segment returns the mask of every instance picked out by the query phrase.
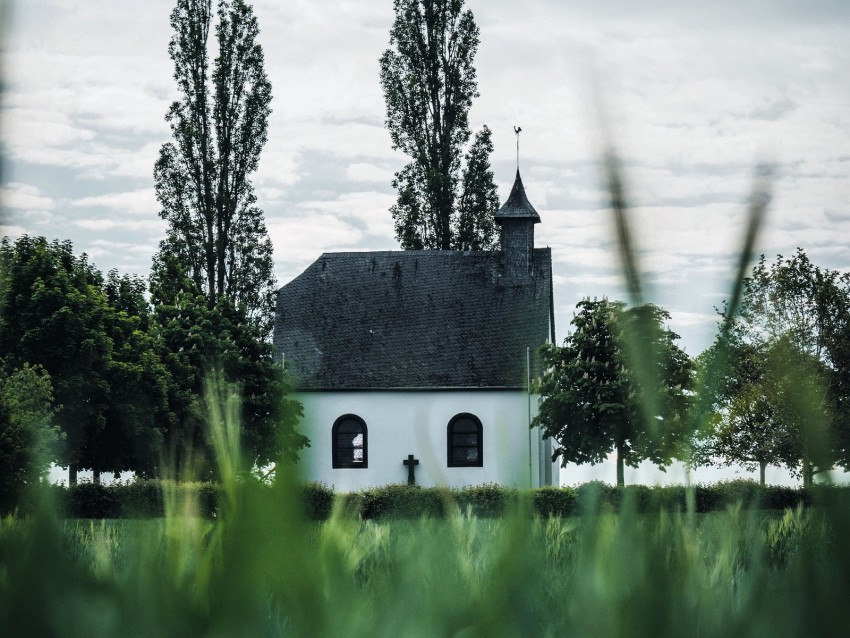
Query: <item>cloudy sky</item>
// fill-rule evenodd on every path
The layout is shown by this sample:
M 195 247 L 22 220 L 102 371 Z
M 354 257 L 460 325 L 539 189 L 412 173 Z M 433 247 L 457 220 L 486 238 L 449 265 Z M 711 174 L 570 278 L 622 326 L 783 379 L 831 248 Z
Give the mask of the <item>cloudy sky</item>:
M 712 339 L 716 307 L 725 297 L 741 235 L 755 163 L 767 160 L 775 165 L 774 198 L 759 252 L 788 255 L 799 245 L 820 266 L 850 271 L 850 4 L 844 0 L 789 0 L 685 2 L 661 1 L 466 0 L 482 30 L 477 62 L 480 95 L 470 112 L 473 129 L 486 123 L 494 132 L 493 165 L 503 201 L 516 171 L 513 125 L 522 125 L 521 168 L 528 195 L 541 215 L 537 243 L 554 249 L 558 340 L 564 336 L 576 302 L 584 296 L 623 297 L 599 167 L 604 138 L 613 139 L 622 158 L 650 299 L 667 307 L 689 353 L 699 353 Z M 2 105 L 2 232 L 13 237 L 25 233 L 70 240 L 101 269 L 146 275 L 163 230 L 152 187 L 152 169 L 160 145 L 170 138 L 164 115 L 176 92 L 167 51 L 172 0 L 114 0 L 107 5 L 81 0 L 27 0 L 13 5 L 4 43 L 5 87 Z M 254 5 L 274 94 L 269 139 L 254 181 L 274 244 L 277 278 L 283 285 L 325 251 L 397 249 L 388 208 L 395 198 L 389 181 L 406 159 L 391 149 L 378 77 L 378 58 L 388 44 L 392 0 L 255 0 Z
M 695 355 L 712 339 L 714 308 L 724 298 L 740 236 L 755 163 L 765 160 L 776 164 L 773 207 L 759 249 L 771 256 L 803 247 L 818 265 L 850 270 L 850 179 L 850 3 L 814 1 L 714 2 L 592 2 L 468 0 L 482 31 L 477 63 L 480 95 L 470 114 L 474 129 L 486 123 L 494 132 L 493 164 L 503 200 L 508 194 L 515 167 L 513 124 L 522 125 L 521 168 L 529 197 L 542 216 L 537 243 L 554 248 L 558 336 L 564 336 L 576 302 L 583 296 L 623 296 L 598 164 L 604 137 L 613 138 L 622 157 L 651 299 L 668 308 L 688 350 Z M 5 47 L 6 89 L 2 109 L 4 235 L 27 233 L 71 240 L 101 268 L 146 275 L 163 230 L 152 187 L 152 168 L 160 145 L 170 138 L 163 116 L 176 94 L 167 48 L 173 0 L 113 1 L 108 6 L 79 0 L 29 0 L 13 5 Z M 389 181 L 406 159 L 391 149 L 378 79 L 378 57 L 387 46 L 393 6 L 390 0 L 354 0 L 338 2 L 259 0 L 254 3 L 274 96 L 269 138 L 255 182 L 275 248 L 277 277 L 284 284 L 324 251 L 397 249 L 388 208 L 395 198 Z

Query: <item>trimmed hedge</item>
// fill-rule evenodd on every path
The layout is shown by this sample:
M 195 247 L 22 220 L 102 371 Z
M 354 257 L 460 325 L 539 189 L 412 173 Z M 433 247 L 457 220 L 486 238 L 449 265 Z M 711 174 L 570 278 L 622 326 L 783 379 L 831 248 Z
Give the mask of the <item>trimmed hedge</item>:
M 390 485 L 349 493 L 336 494 L 331 487 L 320 483 L 306 483 L 302 489 L 305 516 L 313 520 L 326 520 L 335 506 L 345 515 L 357 518 L 387 520 L 426 517 L 441 518 L 451 514 L 468 514 L 479 518 L 498 517 L 513 508 L 524 507 L 540 517 L 562 517 L 591 512 L 615 512 L 625 508 L 635 512 L 668 511 L 686 511 L 690 491 L 696 511 L 700 513 L 722 510 L 739 503 L 745 507 L 778 510 L 816 503 L 850 504 L 850 486 L 817 486 L 809 490 L 777 486 L 761 487 L 753 481 L 736 480 L 712 485 L 698 485 L 688 488 L 680 485 L 649 487 L 637 484 L 620 488 L 596 481 L 573 487 L 547 487 L 523 491 L 491 484 L 452 489 L 399 485 Z M 53 486 L 49 488 L 59 512 L 69 518 L 121 518 L 160 517 L 164 515 L 166 497 L 181 512 L 185 506 L 201 517 L 216 517 L 222 497 L 218 485 L 211 483 L 178 483 L 171 481 L 150 480 L 108 485 L 83 483 L 72 486 Z
M 212 483 L 181 483 L 172 481 L 146 480 L 123 484 L 117 483 L 107 485 L 86 482 L 68 486 L 55 486 L 51 488 L 53 500 L 59 512 L 70 518 L 148 518 L 165 516 L 165 498 L 172 499 L 173 505 L 179 510 L 188 507 L 199 516 L 214 517 L 218 509 L 219 490 L 217 485 Z
M 619 488 L 600 482 L 591 482 L 575 487 L 546 487 L 523 491 L 492 484 L 453 489 L 398 485 L 390 485 L 336 496 L 343 511 L 364 519 L 389 519 L 429 517 L 440 518 L 449 513 L 468 513 L 477 517 L 498 517 L 511 507 L 525 505 L 536 515 L 543 517 L 564 517 L 592 511 L 619 511 L 622 507 L 645 513 L 659 510 L 682 511 L 687 510 L 688 490 L 692 493 L 695 510 L 700 513 L 723 510 L 740 502 L 744 507 L 778 510 L 840 499 L 850 503 L 850 487 L 821 486 L 808 490 L 778 486 L 760 487 L 755 481 L 738 481 L 708 485 L 697 485 L 690 488 L 681 485 L 652 487 L 635 485 Z
M 365 519 L 404 519 L 424 517 L 442 518 L 445 513 L 444 504 L 447 494 L 445 490 L 437 488 L 424 488 L 402 484 L 395 484 L 377 488 L 373 488 L 362 491 L 361 496 L 360 516 Z
M 68 518 L 100 519 L 117 518 L 149 518 L 164 517 L 167 499 L 176 510 L 208 518 L 216 517 L 224 497 L 217 484 L 209 482 L 187 483 L 158 480 L 140 480 L 128 483 L 100 484 L 85 482 L 69 486 L 53 485 L 48 488 L 51 499 L 60 514 Z M 316 483 L 308 483 L 303 486 L 305 515 L 312 520 L 324 520 L 330 515 L 335 497 L 334 492 L 326 486 Z M 21 504 L 21 511 L 32 511 L 34 503 L 32 499 Z

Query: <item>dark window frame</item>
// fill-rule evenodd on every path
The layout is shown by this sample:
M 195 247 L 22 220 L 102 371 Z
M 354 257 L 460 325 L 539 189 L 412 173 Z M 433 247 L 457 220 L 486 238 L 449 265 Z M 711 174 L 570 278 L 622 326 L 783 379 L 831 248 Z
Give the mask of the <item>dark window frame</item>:
M 447 467 L 483 467 L 483 427 L 479 418 L 471 413 L 459 413 L 450 420 L 447 426 Z M 454 429 L 457 423 L 462 419 L 467 419 L 472 421 L 476 425 L 477 431 L 477 441 L 475 445 L 467 445 L 455 444 L 453 440 L 455 433 Z M 459 448 L 467 449 L 473 448 L 477 449 L 477 460 L 473 461 L 456 461 L 454 451 Z
M 332 427 L 332 467 L 335 469 L 363 469 L 368 468 L 368 429 L 365 420 L 354 414 L 344 414 L 336 419 Z M 363 439 L 362 449 L 363 453 L 363 462 L 341 462 L 339 453 L 340 449 L 338 437 L 338 431 L 340 426 L 344 423 L 349 421 L 355 421 L 360 425 L 362 433 Z M 357 449 L 357 446 L 343 446 L 343 449 Z

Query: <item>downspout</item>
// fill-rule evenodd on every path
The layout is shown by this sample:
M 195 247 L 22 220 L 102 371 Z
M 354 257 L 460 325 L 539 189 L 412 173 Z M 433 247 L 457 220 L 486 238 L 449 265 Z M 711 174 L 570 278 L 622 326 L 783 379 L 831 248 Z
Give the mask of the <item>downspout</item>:
M 534 487 L 533 477 L 531 463 L 531 403 L 531 347 L 525 346 L 525 378 L 528 402 L 528 485 L 529 489 Z

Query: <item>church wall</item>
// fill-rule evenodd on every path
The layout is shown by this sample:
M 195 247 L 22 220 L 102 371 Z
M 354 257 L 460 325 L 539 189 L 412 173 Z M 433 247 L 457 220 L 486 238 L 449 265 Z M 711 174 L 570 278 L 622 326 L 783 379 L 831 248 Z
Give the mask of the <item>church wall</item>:
M 301 465 L 305 479 L 323 482 L 339 491 L 349 491 L 395 483 L 407 483 L 408 471 L 402 462 L 411 453 L 420 463 L 414 469 L 418 485 L 458 487 L 488 483 L 526 487 L 529 483 L 529 452 L 528 397 L 524 391 L 450 391 L 355 391 L 305 392 L 298 395 L 306 414 L 300 430 L 311 440 L 311 447 L 301 451 Z M 483 436 L 483 467 L 447 467 L 447 427 L 450 420 L 459 413 L 472 413 L 481 421 Z M 354 414 L 366 422 L 368 434 L 368 468 L 332 468 L 332 429 L 335 420 L 344 414 Z M 540 471 L 541 458 L 538 432 L 531 430 L 531 476 L 534 487 L 548 473 Z M 553 483 L 557 485 L 557 468 L 555 464 Z M 534 397 L 531 404 L 535 410 L 538 401 Z

